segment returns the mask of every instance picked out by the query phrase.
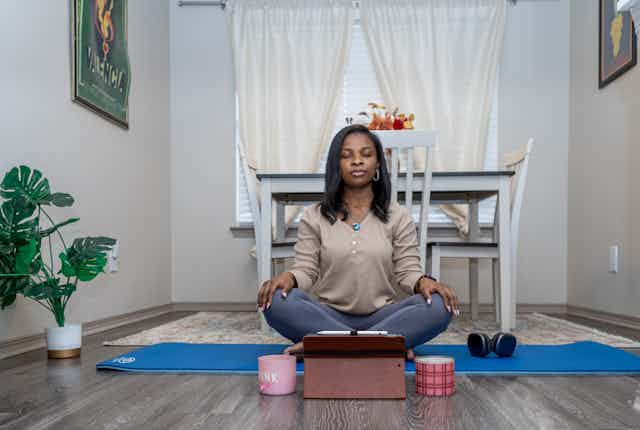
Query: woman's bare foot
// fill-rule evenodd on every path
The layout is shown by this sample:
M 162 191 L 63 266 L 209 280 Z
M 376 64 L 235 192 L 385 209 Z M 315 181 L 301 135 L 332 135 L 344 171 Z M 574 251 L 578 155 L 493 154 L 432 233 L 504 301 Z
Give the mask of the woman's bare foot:
M 283 351 L 284 354 L 295 355 L 297 356 L 302 355 L 303 351 L 303 341 L 296 343 L 295 344 L 288 347 Z
M 406 352 L 406 359 L 410 361 L 414 361 L 415 357 L 415 354 L 412 348 L 408 348 Z

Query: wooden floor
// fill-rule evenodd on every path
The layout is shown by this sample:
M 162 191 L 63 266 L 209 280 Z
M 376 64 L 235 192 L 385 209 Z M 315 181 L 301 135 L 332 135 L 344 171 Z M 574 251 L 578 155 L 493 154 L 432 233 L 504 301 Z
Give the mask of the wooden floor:
M 82 358 L 67 361 L 46 360 L 43 349 L 0 361 L 0 429 L 124 429 L 133 428 L 156 429 L 246 429 L 341 428 L 372 429 L 418 428 L 449 429 L 640 429 L 640 377 L 492 377 L 456 375 L 457 392 L 452 398 L 440 399 L 416 396 L 412 377 L 407 378 L 407 401 L 302 400 L 302 377 L 298 378 L 296 395 L 273 397 L 259 395 L 255 375 L 220 375 L 130 374 L 95 370 L 95 363 L 134 348 L 100 346 L 103 340 L 128 335 L 185 316 L 191 313 L 173 313 L 84 338 Z M 567 319 L 639 340 L 639 332 L 578 318 Z

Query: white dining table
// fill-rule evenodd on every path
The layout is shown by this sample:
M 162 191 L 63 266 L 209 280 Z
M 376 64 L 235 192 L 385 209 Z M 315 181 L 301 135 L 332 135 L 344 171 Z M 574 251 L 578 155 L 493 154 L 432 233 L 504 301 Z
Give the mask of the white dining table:
M 512 292 L 510 214 L 510 182 L 513 171 L 453 171 L 449 172 L 433 172 L 430 203 L 463 203 L 465 199 L 477 197 L 484 198 L 497 194 L 498 242 L 500 265 L 500 323 L 502 331 L 508 331 L 514 328 L 515 315 L 512 305 Z M 289 201 L 296 196 L 301 196 L 304 201 L 320 201 L 324 191 L 324 173 L 278 173 L 258 171 L 256 176 L 260 183 L 260 219 L 256 226 L 256 233 L 259 286 L 272 277 L 273 236 L 272 227 L 272 216 L 275 200 L 280 199 Z M 424 177 L 418 174 L 413 179 L 414 193 L 421 193 Z M 398 179 L 398 189 L 404 189 L 404 176 L 400 175 Z

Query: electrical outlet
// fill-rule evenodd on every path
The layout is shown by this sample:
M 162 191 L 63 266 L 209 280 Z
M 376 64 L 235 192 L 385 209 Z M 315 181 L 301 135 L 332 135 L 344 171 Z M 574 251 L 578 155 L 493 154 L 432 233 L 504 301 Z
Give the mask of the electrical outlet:
M 618 273 L 619 269 L 619 245 L 615 245 L 610 247 L 609 258 L 609 272 L 612 273 Z
M 119 241 L 116 242 L 108 253 L 108 272 L 110 273 L 119 272 L 119 263 L 118 259 L 119 251 Z

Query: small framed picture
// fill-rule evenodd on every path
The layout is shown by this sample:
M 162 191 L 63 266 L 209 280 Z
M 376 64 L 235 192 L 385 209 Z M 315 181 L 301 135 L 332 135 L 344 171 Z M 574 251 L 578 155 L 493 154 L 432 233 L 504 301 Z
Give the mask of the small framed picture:
M 127 0 L 71 0 L 73 4 L 72 11 L 72 47 L 73 53 L 72 76 L 72 100 L 125 129 L 129 129 L 129 112 L 128 103 L 131 75 L 128 52 L 127 19 Z
M 616 0 L 599 0 L 599 88 L 603 88 L 635 65 L 637 61 L 637 39 L 632 18 L 630 12 L 617 12 L 616 5 Z

